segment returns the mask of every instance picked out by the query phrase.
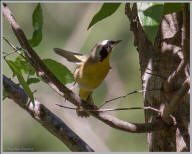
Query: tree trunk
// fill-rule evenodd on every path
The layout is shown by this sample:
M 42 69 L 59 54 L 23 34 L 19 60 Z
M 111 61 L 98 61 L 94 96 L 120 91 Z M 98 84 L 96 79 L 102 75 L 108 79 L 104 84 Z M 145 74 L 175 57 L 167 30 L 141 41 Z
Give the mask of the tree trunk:
M 136 46 L 139 56 L 141 75 L 142 85 L 142 89 L 145 90 L 154 89 L 154 91 L 148 91 L 143 93 L 144 106 L 151 106 L 160 110 L 164 108 L 170 101 L 173 96 L 166 94 L 163 89 L 163 84 L 166 79 L 175 71 L 183 58 L 182 46 L 181 45 L 182 39 L 183 17 L 181 12 L 169 14 L 164 16 L 160 25 L 159 29 L 154 45 L 149 41 L 139 21 L 136 4 L 133 5 L 132 10 L 129 4 L 126 4 L 125 12 L 129 19 L 131 24 L 131 29 L 134 34 L 134 45 Z M 190 113 L 189 100 L 189 91 L 182 99 L 173 115 L 176 124 L 172 127 L 158 131 L 148 133 L 147 138 L 148 143 L 149 151 L 189 151 L 190 141 L 189 127 L 190 121 L 189 117 Z M 189 73 L 189 70 L 185 70 L 179 75 L 174 82 L 173 87 L 173 92 L 179 89 Z M 145 112 L 145 121 L 150 122 L 154 120 L 159 115 L 153 111 L 147 110 Z

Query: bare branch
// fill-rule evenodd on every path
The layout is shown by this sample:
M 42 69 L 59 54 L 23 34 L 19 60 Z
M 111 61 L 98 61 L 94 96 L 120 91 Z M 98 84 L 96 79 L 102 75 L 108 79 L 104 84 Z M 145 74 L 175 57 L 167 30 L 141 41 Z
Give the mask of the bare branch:
M 171 123 L 172 121 L 172 119 L 170 117 L 171 114 L 175 111 L 178 106 L 178 104 L 182 102 L 183 101 L 181 101 L 183 97 L 188 91 L 190 87 L 190 80 L 188 79 L 186 79 L 182 86 L 174 95 L 169 103 L 164 109 L 162 113 L 162 119 L 167 123 Z
M 5 76 L 3 74 L 3 88 L 6 92 L 7 93 L 9 98 L 11 99 L 21 107 L 24 109 L 36 120 L 45 128 L 52 134 L 62 141 L 71 151 L 91 152 L 95 151 L 86 143 L 76 134 L 59 118 L 48 109 L 36 99 L 35 100 L 35 104 L 34 108 L 33 105 L 29 98 L 26 94 L 24 90 Z
M 180 74 L 181 73 L 186 70 L 184 69 L 186 68 L 188 63 L 189 63 L 189 34 L 190 34 L 189 27 L 189 12 L 187 6 L 187 4 L 185 3 L 182 4 L 183 16 L 183 22 L 182 39 L 181 37 L 182 42 L 181 42 L 183 54 L 184 55 L 184 59 L 182 59 L 176 70 L 177 71 L 175 71 L 169 76 L 167 80 L 164 84 L 164 90 L 167 92 L 172 92 L 172 88 L 175 80 Z
M 169 75 L 168 79 L 164 82 L 163 90 L 167 93 L 172 93 L 173 91 L 173 85 L 175 80 L 180 74 L 181 73 L 183 72 L 185 68 L 187 63 L 183 60 L 182 59 L 176 70 L 170 75 Z
M 164 118 L 166 124 L 168 117 L 168 120 L 173 112 L 173 114 L 177 125 L 169 129 L 161 130 L 157 132 L 148 133 L 148 141 L 149 151 L 181 151 L 184 149 L 189 152 L 189 143 L 190 139 L 189 128 L 189 98 L 186 92 L 189 87 L 186 86 L 187 83 L 182 84 L 184 81 L 190 83 L 186 79 L 189 75 L 184 78 L 185 69 L 189 73 L 189 65 L 187 65 L 188 62 L 184 59 L 185 50 L 180 48 L 182 44 L 182 48 L 187 41 L 181 40 L 181 36 L 185 36 L 181 33 L 187 30 L 182 31 L 182 16 L 181 12 L 175 12 L 164 16 L 161 22 L 154 44 L 151 44 L 148 40 L 147 35 L 144 31 L 143 25 L 140 23 L 140 19 L 138 15 L 137 4 L 135 3 L 131 4 L 127 3 L 125 7 L 125 13 L 130 21 L 130 28 L 134 35 L 134 44 L 138 50 L 141 70 L 142 78 L 142 84 L 144 89 L 162 86 L 162 90 L 159 94 L 155 95 L 151 95 L 148 93 L 144 93 L 144 103 L 147 107 L 149 105 L 157 108 L 161 108 L 161 105 L 165 107 L 162 115 Z M 167 76 L 165 81 L 158 78 L 155 78 L 148 76 L 145 78 L 146 71 L 149 66 L 152 72 L 152 70 Z M 145 120 L 150 121 L 154 118 L 155 114 L 150 112 L 145 112 Z M 167 38 L 173 40 L 169 42 L 164 41 Z M 175 89 L 173 88 L 179 86 L 183 89 Z M 149 54 L 148 55 L 147 51 L 156 51 Z M 173 104 L 171 105 L 165 106 L 165 103 Z M 189 36 L 184 37 L 189 41 Z M 188 24 L 190 23 L 188 17 L 187 19 Z M 185 99 L 181 99 L 185 94 Z M 185 35 L 190 34 L 189 32 L 187 33 L 185 32 Z M 188 53 L 187 58 L 189 58 L 189 52 Z M 163 70 L 168 68 L 170 70 Z M 182 41 L 185 42 L 183 45 Z M 189 46 L 187 49 L 189 50 Z
M 172 87 L 176 78 L 181 74 L 179 73 L 184 73 L 186 70 L 187 66 L 189 63 L 189 14 L 186 3 L 184 3 L 182 4 L 183 18 L 183 22 L 182 39 L 181 37 L 182 43 L 182 49 L 184 57 L 181 61 L 177 68 L 175 72 L 174 72 L 169 76 L 167 80 L 164 84 L 164 88 L 165 92 L 172 93 Z M 185 94 L 186 94 L 190 87 L 190 82 L 189 78 L 187 78 L 180 89 L 173 95 L 169 103 L 169 104 L 164 110 L 162 114 L 162 119 L 166 121 L 164 122 L 171 123 L 172 120 L 171 120 L 170 116 L 176 109 L 179 103 Z
M 21 45 L 26 51 L 26 56 L 31 64 L 46 83 L 59 94 L 72 103 L 77 106 L 81 105 L 85 110 L 95 109 L 95 106 L 89 104 L 82 100 L 79 96 L 75 94 L 71 91 L 58 80 L 54 75 L 45 65 L 41 60 L 40 58 L 31 47 L 24 33 L 18 24 L 15 20 L 9 8 L 5 5 L 3 7 L 3 13 L 4 17 L 8 20 L 17 38 Z M 123 121 L 113 116 L 109 115 L 104 112 L 99 112 L 91 111 L 90 114 L 96 118 L 102 121 L 108 125 L 114 128 L 122 130 L 129 132 L 138 133 L 144 133 L 162 129 L 166 127 L 165 123 L 160 119 L 157 119 L 155 122 L 151 123 L 135 124 Z

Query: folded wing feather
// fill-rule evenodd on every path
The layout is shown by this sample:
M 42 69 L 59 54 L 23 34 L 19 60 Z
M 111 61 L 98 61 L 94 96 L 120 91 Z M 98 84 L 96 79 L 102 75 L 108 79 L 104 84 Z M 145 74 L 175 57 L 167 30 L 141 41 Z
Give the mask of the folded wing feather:
M 67 60 L 71 62 L 78 63 L 85 61 L 87 58 L 87 56 L 80 53 L 77 53 L 69 51 L 62 49 L 57 48 L 53 48 L 53 49 L 55 52 L 56 53 L 62 56 L 67 59 Z

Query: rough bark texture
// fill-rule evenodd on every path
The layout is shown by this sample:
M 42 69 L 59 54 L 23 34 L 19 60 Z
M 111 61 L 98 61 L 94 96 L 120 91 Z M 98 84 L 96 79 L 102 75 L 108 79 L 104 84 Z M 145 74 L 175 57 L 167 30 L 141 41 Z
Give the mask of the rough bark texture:
M 27 95 L 24 90 L 8 78 L 7 77 L 3 75 L 3 90 L 8 94 L 8 98 L 12 99 L 12 100 L 25 110 L 46 129 L 53 135 L 55 136 L 63 142 L 69 149 L 69 150 L 77 152 L 94 152 L 94 150 L 86 143 L 74 132 L 58 117 L 42 104 L 36 99 L 35 100 L 35 107 Z
M 183 58 L 182 45 L 181 47 L 182 37 L 182 29 L 183 27 L 182 12 L 169 14 L 164 16 L 159 29 L 154 45 L 149 41 L 139 21 L 137 14 L 137 8 L 135 3 L 131 9 L 130 4 L 126 4 L 125 12 L 129 19 L 131 24 L 131 29 L 134 34 L 134 45 L 136 46 L 139 56 L 140 66 L 141 72 L 142 88 L 143 90 L 152 89 L 162 89 L 161 91 L 145 92 L 143 94 L 144 106 L 151 106 L 158 109 L 163 109 L 170 101 L 176 91 L 180 88 L 187 77 L 187 75 L 185 71 L 179 74 L 174 82 L 172 92 L 171 94 L 167 94 L 163 89 L 163 84 L 166 79 L 175 71 Z M 168 129 L 163 129 L 160 131 L 148 133 L 147 137 L 149 149 L 149 151 L 189 151 L 190 138 L 189 129 L 189 114 L 190 110 L 189 103 L 189 93 L 187 93 L 179 104 L 176 110 L 173 114 L 175 121 L 175 127 L 171 127 Z M 157 115 L 155 113 L 145 109 L 145 122 L 152 122 Z M 146 73 L 148 72 L 152 74 Z

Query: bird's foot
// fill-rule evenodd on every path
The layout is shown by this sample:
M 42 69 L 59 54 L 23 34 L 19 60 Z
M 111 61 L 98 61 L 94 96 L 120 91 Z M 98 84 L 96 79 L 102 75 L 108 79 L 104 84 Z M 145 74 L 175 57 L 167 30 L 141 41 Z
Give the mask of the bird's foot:
M 76 110 L 77 115 L 83 118 L 84 116 L 85 118 L 89 117 L 89 114 L 80 107 L 79 106 Z

